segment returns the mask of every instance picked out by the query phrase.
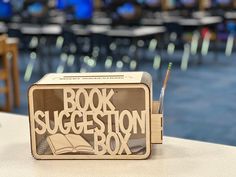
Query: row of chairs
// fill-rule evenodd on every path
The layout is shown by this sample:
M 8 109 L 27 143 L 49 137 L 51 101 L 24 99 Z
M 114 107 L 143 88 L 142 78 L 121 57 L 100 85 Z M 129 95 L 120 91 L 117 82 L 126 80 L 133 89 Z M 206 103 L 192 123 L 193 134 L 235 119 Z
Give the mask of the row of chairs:
M 81 66 L 80 59 L 87 65 L 93 65 L 99 57 L 101 49 L 101 45 L 93 44 L 95 43 L 90 41 L 95 41 L 102 40 L 104 43 L 105 39 L 103 38 L 99 40 L 96 35 L 96 40 L 90 40 L 95 36 L 83 36 L 83 37 L 73 33 L 72 31 L 63 31 L 56 34 L 48 35 L 36 35 L 28 33 L 23 30 L 23 35 L 21 36 L 22 40 L 30 38 L 30 42 L 26 42 L 28 46 L 26 48 L 30 49 L 30 60 L 28 64 L 27 68 L 25 72 L 25 81 L 29 81 L 32 73 L 35 69 L 34 67 L 39 60 L 41 69 L 46 67 L 41 67 L 41 65 L 45 65 L 45 63 L 52 64 L 47 58 L 51 57 L 55 51 L 61 56 L 58 67 L 53 72 L 62 72 L 65 70 L 65 65 L 72 66 L 76 60 L 77 66 Z M 206 55 L 208 51 L 210 39 L 208 31 L 204 36 L 202 42 L 201 41 L 201 34 L 197 29 L 193 34 L 191 38 L 190 42 L 183 41 L 175 32 L 168 33 L 166 34 L 167 38 L 163 40 L 158 42 L 154 39 L 149 41 L 149 47 L 151 52 L 161 52 L 159 47 L 152 45 L 156 43 L 163 45 L 165 49 L 169 55 L 173 55 L 174 52 L 178 45 L 183 46 L 184 54 L 183 52 L 181 63 L 181 69 L 185 70 L 187 66 L 189 55 L 196 55 L 198 48 L 200 48 L 201 55 Z M 105 69 L 109 68 L 112 59 L 116 63 L 117 69 L 121 68 L 126 62 L 130 56 L 128 55 L 121 55 L 120 58 L 123 58 L 125 61 L 120 60 L 116 61 L 113 56 L 105 55 L 101 57 L 106 58 L 104 63 Z M 109 48 L 113 55 L 120 52 L 118 45 L 124 46 L 123 43 L 118 40 L 110 44 Z M 156 55 L 153 62 L 155 68 L 159 68 L 160 56 Z M 129 48 L 129 53 L 136 52 L 137 44 L 131 44 Z M 41 71 L 42 75 L 46 72 L 52 72 L 51 70 L 47 71 Z M 133 62 L 128 64 L 132 66 L 137 65 Z M 52 67 L 46 66 L 47 68 L 52 69 Z M 230 50 L 232 54 L 232 44 Z M 142 41 L 139 43 L 144 43 L 146 41 Z M 228 40 L 232 43 L 233 40 Z M 36 61 L 37 57 L 40 59 Z M 200 41 L 202 45 L 199 45 Z M 181 40 L 183 42 L 180 44 Z M 32 32 L 32 29 L 29 31 Z
M 136 56 L 133 55 L 138 49 L 138 45 L 142 49 L 154 54 L 153 58 L 153 68 L 159 70 L 161 61 L 165 58 L 168 60 L 175 60 L 173 58 L 180 45 L 182 47 L 183 53 L 180 58 L 180 67 L 183 71 L 187 69 L 190 58 L 195 58 L 199 59 L 198 63 L 201 63 L 202 57 L 206 56 L 211 46 L 215 41 L 211 42 L 211 34 L 208 30 L 203 36 L 199 30 L 194 30 L 190 39 L 191 40 L 186 39 L 184 40 L 173 32 L 171 34 L 167 33 L 161 40 L 154 39 L 146 41 L 138 41 L 136 45 L 125 41 L 125 39 L 114 41 L 108 45 L 110 53 L 103 52 L 103 49 L 107 47 L 105 43 L 106 39 L 104 37 L 100 38 L 97 36 L 78 36 L 71 32 L 62 32 L 62 34 L 50 39 L 43 37 L 32 37 L 29 48 L 31 49 L 31 60 L 29 63 L 25 73 L 25 80 L 28 81 L 34 69 L 31 65 L 35 65 L 37 56 L 39 62 L 51 64 L 53 56 L 53 53 L 57 53 L 59 60 L 58 66 L 55 70 L 44 71 L 41 73 L 50 72 L 61 72 L 70 71 L 71 68 L 77 66 L 76 70 L 71 69 L 74 71 L 86 71 L 86 67 L 82 66 L 94 67 L 99 59 L 103 58 L 104 67 L 103 69 L 109 70 L 113 64 L 117 70 L 122 70 L 124 65 L 127 63 L 131 66 L 130 69 L 134 69 L 137 64 L 132 59 Z M 233 50 L 233 44 L 230 48 L 230 55 Z M 160 53 L 168 53 L 165 57 Z M 98 41 L 103 41 L 102 44 L 98 44 Z M 45 48 L 45 39 L 46 41 L 47 48 Z M 53 67 L 46 66 L 50 69 Z M 226 47 L 229 45 L 227 41 Z M 213 50 L 216 50 L 215 45 Z

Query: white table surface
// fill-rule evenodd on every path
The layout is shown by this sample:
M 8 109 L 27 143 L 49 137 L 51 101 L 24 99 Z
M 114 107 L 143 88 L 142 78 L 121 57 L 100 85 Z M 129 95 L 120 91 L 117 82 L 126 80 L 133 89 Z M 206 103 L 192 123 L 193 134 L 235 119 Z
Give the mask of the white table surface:
M 123 28 L 113 28 L 107 31 L 106 34 L 111 37 L 144 37 L 146 36 L 160 34 L 165 32 L 166 30 L 166 28 L 162 26 L 150 27 L 150 26 L 148 27 L 141 27 Z
M 0 33 L 6 33 L 8 29 L 5 23 L 0 22 Z
M 97 17 L 96 19 L 96 17 L 92 19 L 93 24 L 98 25 L 110 25 L 112 23 L 112 19 L 107 17 Z
M 75 35 L 83 36 L 87 36 L 91 34 L 105 34 L 109 29 L 110 31 L 110 26 L 106 25 L 89 25 L 85 26 L 76 24 L 74 26 L 73 24 L 71 28 Z
M 37 25 L 25 24 L 21 26 L 21 29 L 20 29 L 23 34 L 30 35 L 60 35 L 62 31 L 62 27 L 59 25 L 42 25 L 44 26 Z
M 142 18 L 140 23 L 144 26 L 144 25 L 151 26 L 159 26 L 164 24 L 164 20 L 160 18 Z
M 194 18 L 184 18 L 179 20 L 178 23 L 183 26 L 198 26 L 211 25 L 219 23 L 220 23 L 224 20 L 220 17 L 216 16 L 208 16 L 210 17 Z
M 235 20 L 236 18 L 236 12 L 226 12 L 225 14 L 225 18 L 231 20 Z
M 22 116 L 11 114 L 0 113 L 0 177 L 74 177 L 94 177 L 98 176 L 103 177 L 107 176 L 116 177 L 159 177 L 232 177 L 236 176 L 236 147 L 207 143 L 168 137 L 164 137 L 164 145 L 154 145 L 152 151 L 152 156 L 147 160 L 63 160 L 44 160 L 38 161 L 31 156 L 30 147 L 28 119 L 26 116 Z
M 130 28 L 125 26 L 112 28 L 110 26 L 104 25 L 91 25 L 83 27 L 84 26 L 78 25 L 74 25 L 73 24 L 72 29 L 76 35 L 90 35 L 91 33 L 96 34 L 103 34 L 112 37 L 140 37 L 158 34 L 162 33 L 166 31 L 165 27 L 161 26 L 153 27 L 132 27 Z

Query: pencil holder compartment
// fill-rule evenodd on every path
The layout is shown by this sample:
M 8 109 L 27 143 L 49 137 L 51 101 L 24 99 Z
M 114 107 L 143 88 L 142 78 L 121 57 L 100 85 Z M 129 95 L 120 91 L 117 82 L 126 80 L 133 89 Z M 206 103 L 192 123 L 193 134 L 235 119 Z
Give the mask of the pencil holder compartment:
M 160 102 L 158 101 L 153 101 L 152 107 L 151 124 L 151 143 L 154 144 L 162 144 L 163 142 L 163 114 L 159 114 L 158 111 L 159 113 L 159 108 Z

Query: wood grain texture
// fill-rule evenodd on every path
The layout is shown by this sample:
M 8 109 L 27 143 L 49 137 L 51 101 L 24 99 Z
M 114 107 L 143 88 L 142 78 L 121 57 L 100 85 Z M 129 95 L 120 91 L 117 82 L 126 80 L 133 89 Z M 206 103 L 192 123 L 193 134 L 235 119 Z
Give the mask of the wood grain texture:
M 163 115 L 161 114 L 152 114 L 151 119 L 151 143 L 154 144 L 161 144 L 163 139 Z

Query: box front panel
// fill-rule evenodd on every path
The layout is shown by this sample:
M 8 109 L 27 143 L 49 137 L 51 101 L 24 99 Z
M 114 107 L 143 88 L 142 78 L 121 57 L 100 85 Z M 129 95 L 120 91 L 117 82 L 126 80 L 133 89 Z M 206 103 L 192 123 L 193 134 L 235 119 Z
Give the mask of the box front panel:
M 31 135 L 32 152 L 35 158 L 40 159 L 143 159 L 148 157 L 150 153 L 150 100 L 149 89 L 145 86 L 140 84 L 124 85 L 65 85 L 61 86 L 51 85 L 46 86 L 44 85 L 33 86 L 29 92 L 30 117 Z

